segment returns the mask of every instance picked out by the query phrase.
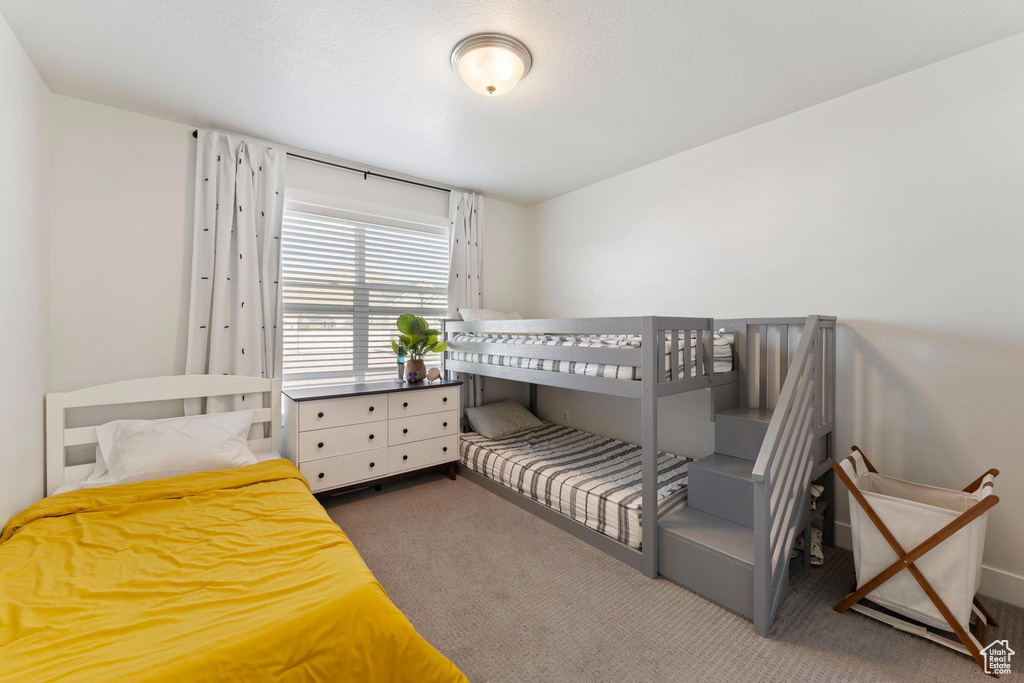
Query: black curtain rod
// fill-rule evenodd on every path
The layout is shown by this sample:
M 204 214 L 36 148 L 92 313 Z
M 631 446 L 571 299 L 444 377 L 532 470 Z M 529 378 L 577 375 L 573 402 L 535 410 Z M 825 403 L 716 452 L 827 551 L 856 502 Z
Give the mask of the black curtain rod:
M 451 189 L 431 185 L 423 183 L 356 168 L 335 163 L 290 152 L 285 152 L 288 156 L 345 170 L 362 174 L 365 180 L 370 176 L 444 192 L 451 192 Z M 192 134 L 194 138 L 198 138 L 198 130 L 194 130 Z

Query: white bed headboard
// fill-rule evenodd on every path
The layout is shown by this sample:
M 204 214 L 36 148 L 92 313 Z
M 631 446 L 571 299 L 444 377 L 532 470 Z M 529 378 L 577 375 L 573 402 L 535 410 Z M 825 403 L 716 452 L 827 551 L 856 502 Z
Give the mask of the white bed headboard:
M 270 393 L 270 407 L 254 409 L 254 423 L 270 423 L 271 437 L 249 440 L 249 447 L 254 452 L 281 451 L 281 380 L 229 375 L 179 375 L 123 381 L 62 393 L 46 394 L 46 495 L 50 495 L 62 485 L 83 480 L 91 474 L 95 464 L 66 465 L 66 447 L 96 444 L 96 426 L 71 428 L 65 428 L 65 413 L 67 409 L 244 394 Z

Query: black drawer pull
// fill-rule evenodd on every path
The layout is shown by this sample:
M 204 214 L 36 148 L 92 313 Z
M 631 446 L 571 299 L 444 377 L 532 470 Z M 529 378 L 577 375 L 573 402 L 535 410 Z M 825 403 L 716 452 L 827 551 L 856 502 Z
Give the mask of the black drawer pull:
M 447 450 L 448 450 L 446 446 L 444 447 L 443 448 L 443 452 L 447 452 Z
M 318 474 L 318 478 L 320 479 L 324 478 L 325 474 L 321 472 L 321 473 Z
M 322 412 L 318 412 L 318 418 L 322 418 L 324 417 L 324 413 Z
M 369 463 L 370 468 L 373 468 L 375 465 L 374 461 Z
M 370 433 L 372 434 L 369 434 L 369 439 L 372 440 L 374 439 L 374 434 Z
M 373 412 L 374 410 L 374 406 L 370 406 L 369 409 L 370 412 Z
M 403 455 L 403 461 L 406 460 L 408 460 L 408 455 Z
M 443 403 L 447 403 L 448 399 L 448 397 L 443 397 L 442 401 Z
M 324 447 L 324 443 L 323 442 L 319 442 L 318 444 L 318 448 L 322 448 Z
M 408 402 L 403 402 L 403 408 L 407 408 L 408 406 Z
M 406 428 L 403 429 L 403 434 L 407 434 L 408 433 L 408 429 Z
M 447 422 L 443 422 L 443 427 L 447 427 L 448 425 L 448 423 Z

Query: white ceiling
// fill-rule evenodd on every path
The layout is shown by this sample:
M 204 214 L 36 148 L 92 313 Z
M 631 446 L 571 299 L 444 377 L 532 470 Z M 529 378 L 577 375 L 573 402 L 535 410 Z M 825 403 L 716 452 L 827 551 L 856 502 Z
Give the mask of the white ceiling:
M 330 0 L 0 0 L 1 11 L 52 91 L 147 114 L 228 130 L 461 187 L 529 205 L 1024 30 L 1024 3 L 1019 0 L 733 0 Z M 525 42 L 534 56 L 534 69 L 512 93 L 490 100 L 473 92 L 449 69 L 449 50 L 463 36 L 480 31 L 508 32 Z

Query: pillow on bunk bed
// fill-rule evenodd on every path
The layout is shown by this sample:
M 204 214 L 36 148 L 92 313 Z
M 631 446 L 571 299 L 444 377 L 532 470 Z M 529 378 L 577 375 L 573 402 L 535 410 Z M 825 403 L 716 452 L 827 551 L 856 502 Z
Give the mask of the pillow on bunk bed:
M 159 420 L 116 420 L 97 427 L 97 457 L 95 471 L 80 485 L 85 488 L 183 475 L 195 472 L 221 469 L 257 463 L 257 459 L 248 447 L 247 437 L 254 418 L 253 410 Z
M 458 311 L 463 321 L 511 320 L 518 320 L 522 319 L 521 315 L 515 312 L 507 313 L 491 309 L 459 308 Z
M 473 430 L 488 439 L 500 439 L 518 432 L 542 426 L 544 423 L 536 417 L 517 401 L 513 400 L 507 400 L 502 402 L 466 409 L 465 414 Z

